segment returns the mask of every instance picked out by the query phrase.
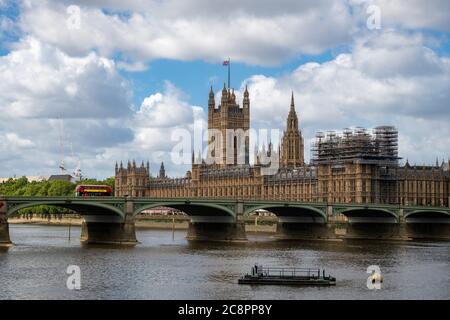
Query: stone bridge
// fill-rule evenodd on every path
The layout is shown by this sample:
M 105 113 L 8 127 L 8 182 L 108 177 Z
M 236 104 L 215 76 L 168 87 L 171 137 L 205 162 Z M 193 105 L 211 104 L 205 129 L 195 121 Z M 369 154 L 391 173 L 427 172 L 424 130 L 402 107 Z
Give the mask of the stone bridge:
M 338 203 L 334 204 L 288 201 L 213 199 L 195 198 L 189 199 L 101 197 L 0 197 L 0 243 L 10 243 L 7 219 L 25 208 L 42 205 L 56 206 L 69 209 L 83 216 L 81 240 L 86 243 L 109 243 L 136 244 L 134 217 L 145 210 L 162 206 L 177 209 L 187 214 L 190 218 L 187 239 L 195 240 L 246 241 L 245 226 L 237 217 L 247 215 L 259 209 L 264 209 L 278 216 L 278 239 L 336 239 L 336 216 L 344 216 L 347 233 L 346 238 L 396 238 L 400 239 L 419 238 L 437 238 L 450 239 L 450 207 L 419 207 L 379 204 L 347 204 Z

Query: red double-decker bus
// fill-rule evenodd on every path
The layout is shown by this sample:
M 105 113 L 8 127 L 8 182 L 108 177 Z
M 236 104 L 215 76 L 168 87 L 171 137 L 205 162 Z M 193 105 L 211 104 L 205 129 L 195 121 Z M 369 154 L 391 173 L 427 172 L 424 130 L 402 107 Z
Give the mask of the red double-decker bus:
M 112 196 L 112 192 L 113 192 L 111 187 L 107 185 L 78 185 L 76 188 L 75 192 L 75 196 L 80 197 L 103 196 Z

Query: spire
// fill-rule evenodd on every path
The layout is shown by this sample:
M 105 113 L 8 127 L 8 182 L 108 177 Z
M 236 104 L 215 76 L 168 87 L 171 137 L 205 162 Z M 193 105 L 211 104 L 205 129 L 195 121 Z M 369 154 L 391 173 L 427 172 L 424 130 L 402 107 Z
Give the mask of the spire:
M 435 162 L 436 167 L 439 167 L 438 157 L 436 157 L 436 164 Z
M 293 112 L 295 112 L 295 108 L 294 97 L 293 91 L 292 90 L 291 101 L 291 105 L 290 105 L 292 113 Z
M 165 171 L 164 164 L 162 161 L 161 164 L 159 174 L 159 178 L 165 178 L 166 176 Z
M 245 108 L 249 108 L 250 106 L 249 93 L 247 88 L 247 84 L 245 87 L 243 102 L 243 107 Z
M 146 164 L 147 174 L 150 175 L 150 167 L 148 159 Z
M 210 109 L 214 109 L 215 107 L 215 101 L 213 89 L 212 88 L 212 84 L 210 89 L 208 101 L 208 106 Z
M 123 169 L 123 164 L 121 160 L 120 165 L 120 169 Z
M 221 102 L 221 106 L 225 106 L 228 102 L 228 93 L 225 82 L 224 85 L 222 92 Z

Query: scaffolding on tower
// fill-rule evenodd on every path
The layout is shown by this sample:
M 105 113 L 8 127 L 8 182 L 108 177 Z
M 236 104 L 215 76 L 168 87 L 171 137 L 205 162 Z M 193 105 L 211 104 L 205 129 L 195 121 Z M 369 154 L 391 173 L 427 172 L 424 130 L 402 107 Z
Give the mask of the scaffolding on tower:
M 371 134 L 366 128 L 358 127 L 354 129 L 345 128 L 341 134 L 334 131 L 328 131 L 326 135 L 322 132 L 317 132 L 315 141 L 312 145 L 312 157 L 313 163 L 321 163 L 355 161 L 370 163 L 391 164 L 397 164 L 399 159 L 398 154 L 398 132 L 395 127 L 389 126 L 383 126 L 374 128 Z

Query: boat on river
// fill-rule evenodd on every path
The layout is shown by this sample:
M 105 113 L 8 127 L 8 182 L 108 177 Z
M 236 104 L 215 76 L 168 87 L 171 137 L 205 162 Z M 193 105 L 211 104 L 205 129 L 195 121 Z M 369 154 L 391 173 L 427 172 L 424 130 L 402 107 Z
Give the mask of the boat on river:
M 325 270 L 310 268 L 277 267 L 264 267 L 260 265 L 256 265 L 252 267 L 250 274 L 246 274 L 238 280 L 238 284 L 265 285 L 300 285 L 331 286 L 336 285 L 336 279 L 330 275 L 326 275 Z

